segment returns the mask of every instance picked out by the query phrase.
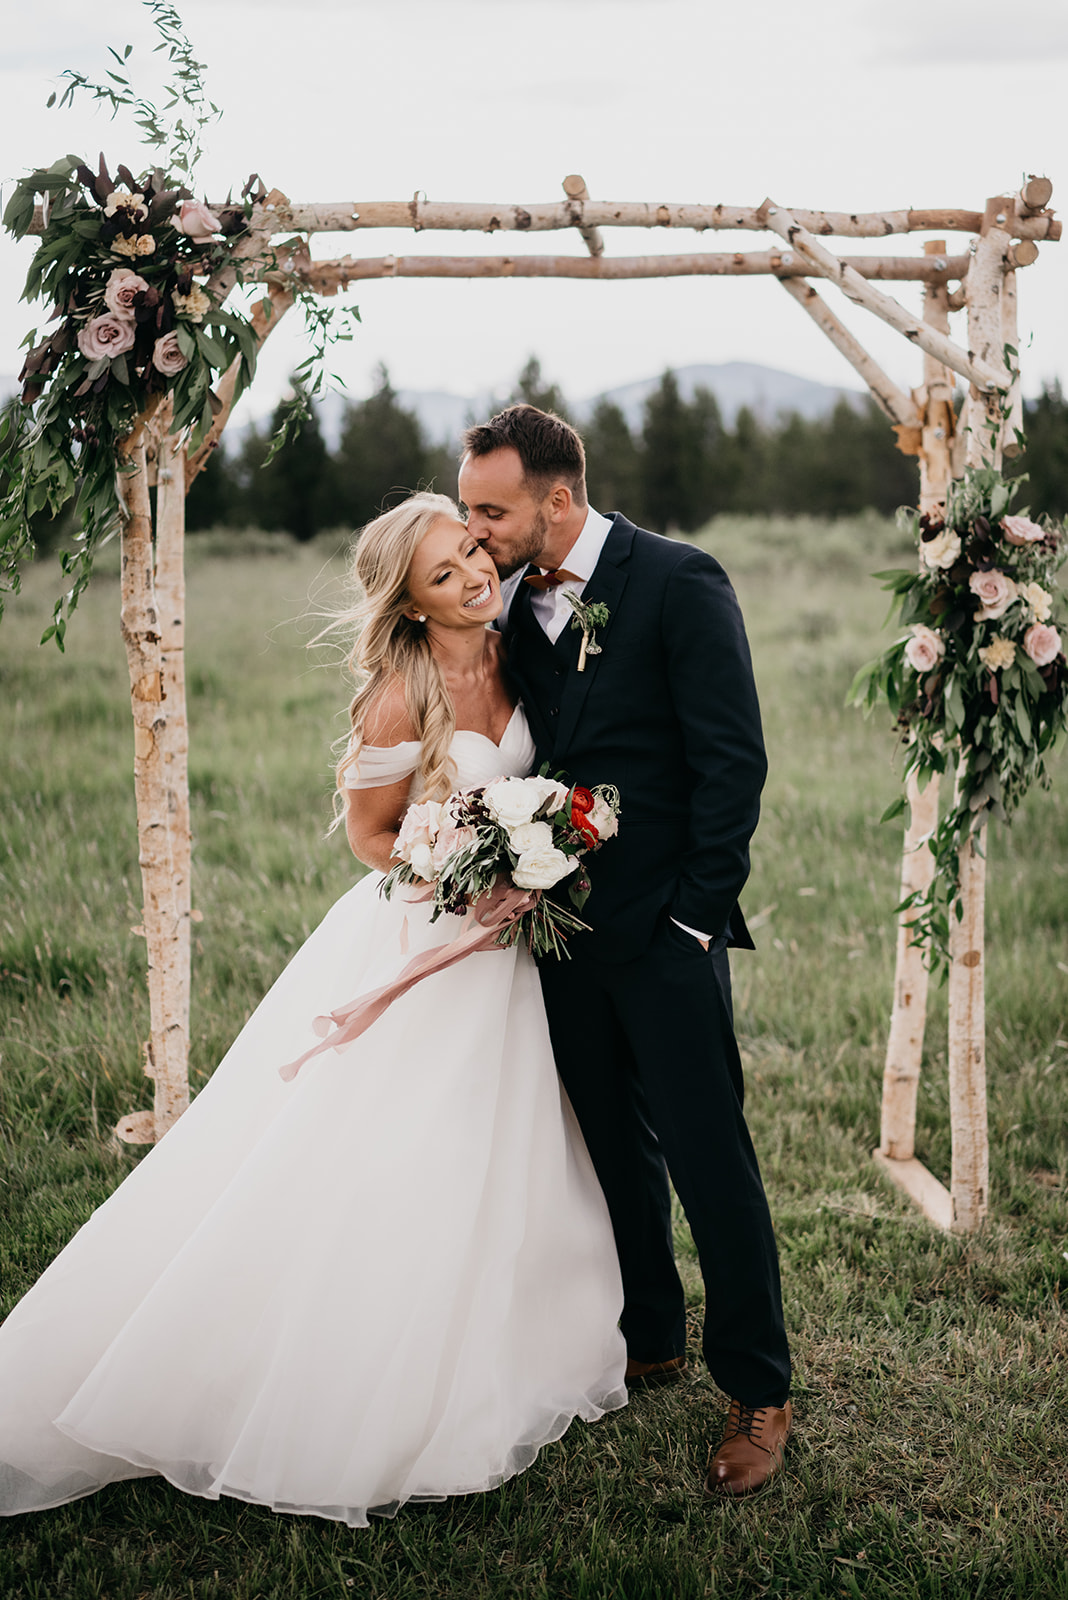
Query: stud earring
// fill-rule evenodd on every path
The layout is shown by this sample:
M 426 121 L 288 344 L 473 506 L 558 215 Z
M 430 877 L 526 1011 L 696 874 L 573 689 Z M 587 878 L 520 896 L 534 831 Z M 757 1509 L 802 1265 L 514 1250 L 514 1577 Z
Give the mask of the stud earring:
M 418 623 L 425 623 L 427 619 L 426 614 L 418 614 L 417 619 Z

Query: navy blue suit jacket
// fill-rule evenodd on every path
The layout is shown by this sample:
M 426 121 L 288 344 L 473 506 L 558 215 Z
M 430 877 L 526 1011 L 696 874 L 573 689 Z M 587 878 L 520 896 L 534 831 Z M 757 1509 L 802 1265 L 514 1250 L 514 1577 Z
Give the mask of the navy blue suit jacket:
M 587 657 L 585 671 L 577 672 L 579 635 L 566 628 L 557 649 L 565 654 L 566 669 L 555 677 L 539 669 L 537 644 L 529 631 L 530 589 L 520 584 L 507 625 L 510 669 L 522 696 L 541 762 L 587 788 L 602 782 L 618 786 L 622 801 L 620 832 L 589 860 L 593 889 L 583 914 L 594 931 L 577 943 L 603 959 L 622 962 L 642 954 L 663 915 L 751 949 L 752 943 L 736 904 L 749 870 L 749 843 L 757 823 L 766 762 L 749 650 L 736 597 L 720 564 L 697 547 L 640 530 L 618 513 L 582 598 L 608 605 L 609 623 L 596 633 L 603 653 Z

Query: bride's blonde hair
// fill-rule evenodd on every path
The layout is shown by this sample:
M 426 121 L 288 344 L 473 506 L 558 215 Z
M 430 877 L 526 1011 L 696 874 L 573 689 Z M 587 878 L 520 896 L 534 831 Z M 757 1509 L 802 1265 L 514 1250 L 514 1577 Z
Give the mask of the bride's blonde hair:
M 442 674 L 432 653 L 424 625 L 404 614 L 412 604 L 408 584 L 414 552 L 434 523 L 443 517 L 461 520 L 457 504 L 443 494 L 420 491 L 367 524 L 358 538 L 351 572 L 359 599 L 337 622 L 356 626 L 356 639 L 345 663 L 360 684 L 350 706 L 351 735 L 336 770 L 338 789 L 344 798 L 346 772 L 357 763 L 367 720 L 382 692 L 395 681 L 402 683 L 407 711 L 420 746 L 418 786 L 422 798 L 443 799 L 455 785 L 449 750 L 455 727 L 455 711 Z

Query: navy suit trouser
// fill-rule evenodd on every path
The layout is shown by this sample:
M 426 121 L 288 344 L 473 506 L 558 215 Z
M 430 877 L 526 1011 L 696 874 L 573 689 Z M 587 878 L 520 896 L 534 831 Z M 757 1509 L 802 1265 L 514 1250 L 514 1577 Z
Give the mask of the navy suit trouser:
M 767 1201 L 743 1111 L 744 1083 L 732 1024 L 729 969 L 724 939 L 706 952 L 695 938 L 662 917 L 649 948 L 636 960 L 610 964 L 585 951 L 582 934 L 570 941 L 571 959 L 542 961 L 540 972 L 556 1063 L 584 1136 L 608 1204 L 620 1260 L 625 1300 L 621 1326 L 631 1358 L 657 1362 L 685 1352 L 685 1302 L 673 1254 L 669 1173 L 691 1229 L 705 1285 L 704 1355 L 713 1378 L 728 1395 L 750 1406 L 782 1405 L 789 1394 L 790 1360 L 783 1320 L 777 1253 Z

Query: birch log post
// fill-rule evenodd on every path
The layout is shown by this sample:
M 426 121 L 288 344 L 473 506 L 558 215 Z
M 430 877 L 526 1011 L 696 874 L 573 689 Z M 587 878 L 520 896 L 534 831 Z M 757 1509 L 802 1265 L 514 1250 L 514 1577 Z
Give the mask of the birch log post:
M 899 917 L 892 1010 L 883 1079 L 880 1146 L 874 1153 L 877 1162 L 938 1226 L 948 1230 L 953 1219 L 950 1192 L 915 1157 L 915 1120 L 925 1032 L 929 974 L 923 950 L 912 939 L 913 915 L 906 911 Z M 944 502 L 950 477 L 950 449 L 954 428 L 952 376 L 948 368 L 925 353 L 923 383 L 917 394 L 923 419 L 920 444 L 920 509 L 927 512 Z M 909 819 L 903 842 L 900 900 L 931 887 L 935 862 L 927 843 L 938 822 L 939 778 L 933 774 L 923 790 L 911 774 L 906 785 Z M 946 334 L 949 328 L 947 285 L 930 283 L 924 288 L 924 322 Z M 925 254 L 939 256 L 945 252 L 945 241 L 926 241 Z
M 571 174 L 563 179 L 563 189 L 569 200 L 572 201 L 575 214 L 575 225 L 580 233 L 591 257 L 601 257 L 604 252 L 604 240 L 599 230 L 586 224 L 584 217 L 584 204 L 590 200 L 585 180 L 579 174 Z
M 986 1090 L 984 949 L 985 855 L 985 825 L 965 840 L 959 855 L 961 916 L 950 916 L 948 1000 L 948 1058 L 952 1144 L 952 1227 L 957 1232 L 974 1232 L 987 1215 L 989 1192 L 989 1157 Z M 1012 213 L 1012 199 L 1001 195 L 988 202 L 973 264 L 966 281 L 969 347 L 980 360 L 996 360 L 1002 341 L 1002 285 L 1012 238 L 1005 225 Z M 1012 397 L 971 390 L 965 403 L 964 434 L 967 466 L 1000 465 L 1003 412 L 1011 410 Z M 962 748 L 957 758 L 963 771 L 972 751 Z
M 151 1034 L 144 1048 L 145 1071 L 155 1082 L 154 1110 L 130 1114 L 119 1122 L 115 1133 L 126 1142 L 152 1143 L 158 1124 L 169 1127 L 189 1102 L 185 1063 L 186 1029 L 182 1026 L 183 996 L 188 1000 L 188 982 L 182 983 L 182 933 L 189 920 L 181 916 L 176 889 L 166 762 L 168 710 L 164 697 L 161 627 L 155 581 L 152 518 L 143 423 L 126 441 L 120 453 L 120 480 L 124 511 L 121 539 L 121 629 L 126 649 L 134 725 L 134 773 L 143 900 L 142 924 L 136 931 L 144 935 L 147 947 Z

